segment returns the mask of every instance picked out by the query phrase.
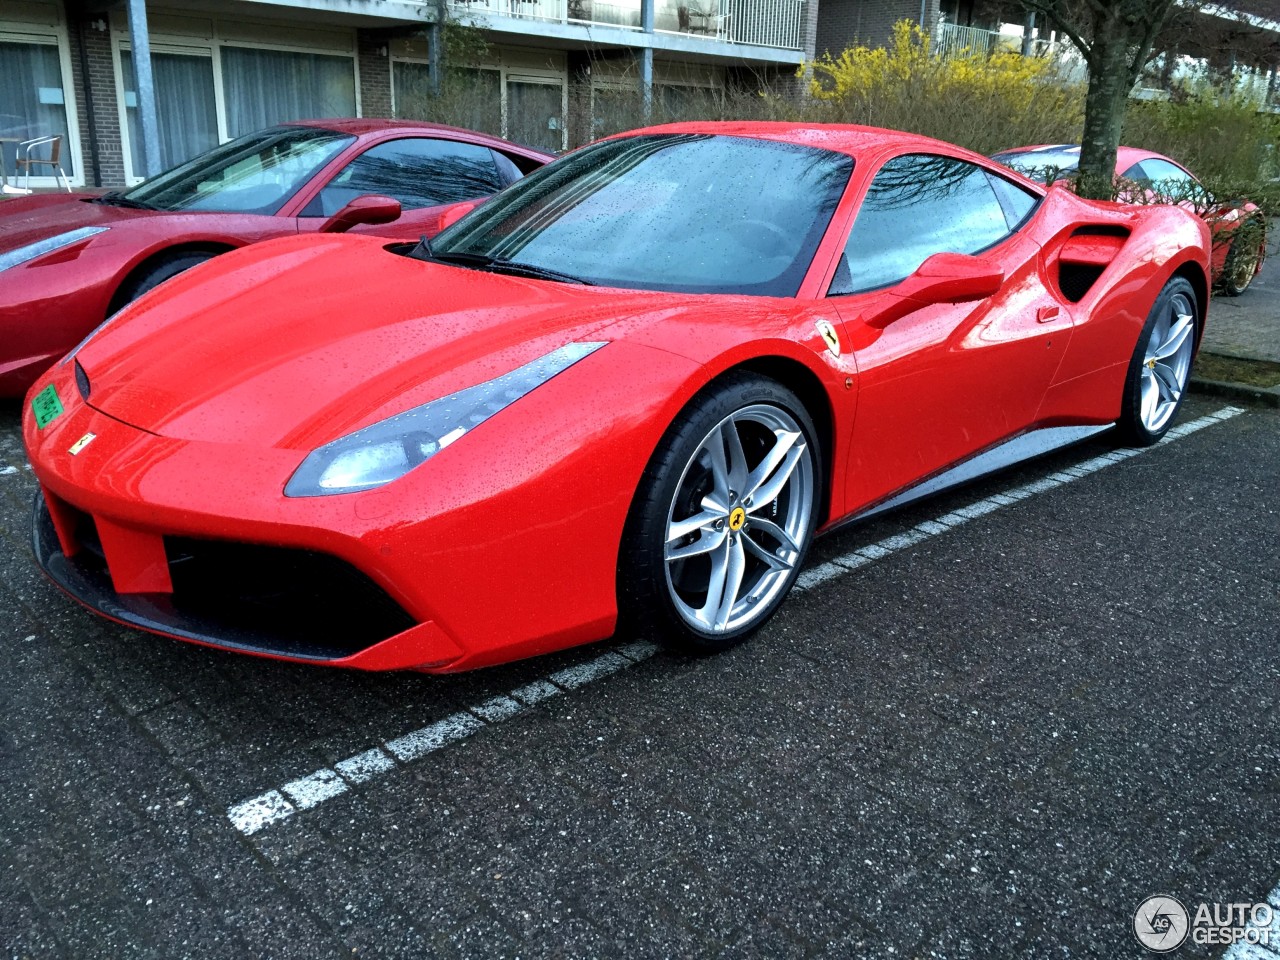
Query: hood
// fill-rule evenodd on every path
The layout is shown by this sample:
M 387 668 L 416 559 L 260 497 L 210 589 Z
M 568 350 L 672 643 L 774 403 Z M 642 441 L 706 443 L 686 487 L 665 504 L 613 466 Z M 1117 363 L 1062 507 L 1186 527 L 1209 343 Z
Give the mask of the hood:
M 90 202 L 90 195 L 61 193 L 29 196 L 3 201 L 0 205 L 0 252 L 11 250 L 63 233 L 83 227 L 110 226 L 140 217 L 156 216 L 157 212 L 125 208 Z
M 385 240 L 335 235 L 285 238 L 232 252 L 166 283 L 125 310 L 76 355 L 90 382 L 89 404 L 109 416 L 158 435 L 180 439 L 309 450 L 370 423 L 504 373 L 621 318 L 650 310 L 670 311 L 673 298 L 504 276 L 416 260 L 387 251 Z

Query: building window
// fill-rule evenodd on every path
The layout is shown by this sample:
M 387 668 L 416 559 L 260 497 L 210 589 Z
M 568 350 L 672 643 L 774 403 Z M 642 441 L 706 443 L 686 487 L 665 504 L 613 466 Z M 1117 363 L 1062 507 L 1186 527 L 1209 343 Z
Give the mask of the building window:
M 212 56 L 163 52 L 152 49 L 152 67 L 158 120 L 162 169 L 168 169 L 219 144 Z M 120 58 L 132 172 L 139 177 L 145 169 L 138 113 L 134 67 L 130 50 L 122 49 Z
M 503 136 L 502 115 L 502 76 L 500 70 L 485 68 L 455 68 L 447 72 L 439 96 L 432 97 L 430 67 L 426 61 L 395 59 L 392 64 L 393 102 L 396 117 L 449 124 L 498 136 Z
M 506 137 L 514 142 L 552 152 L 562 151 L 565 147 L 564 110 L 565 86 L 563 80 L 539 77 L 507 77 L 506 82 Z
M 63 137 L 62 150 L 64 169 L 70 170 L 75 166 L 74 153 L 69 138 L 70 124 L 68 120 L 68 87 L 65 83 L 59 46 L 55 39 L 20 42 L 0 38 L 0 149 L 6 171 L 14 172 L 18 142 L 57 134 Z
M 162 167 L 165 171 L 224 142 L 287 121 L 357 116 L 359 111 L 356 66 L 353 31 L 321 38 L 316 49 L 277 49 L 241 33 L 233 40 L 223 37 L 215 24 L 204 35 L 175 32 L 153 37 L 151 50 Z M 126 34 L 116 44 L 120 121 L 124 137 L 126 178 L 133 184 L 142 179 L 145 168 L 133 62 Z M 270 28 L 256 25 L 249 32 L 266 36 Z
M 281 122 L 303 119 L 316 119 L 354 116 L 357 110 L 355 80 L 352 58 L 348 57 L 231 46 L 222 47 L 222 72 L 227 134 L 233 138 Z
M 429 103 L 431 96 L 431 69 L 428 62 L 419 60 L 392 59 L 392 100 L 394 117 L 401 118 L 423 120 L 429 119 Z

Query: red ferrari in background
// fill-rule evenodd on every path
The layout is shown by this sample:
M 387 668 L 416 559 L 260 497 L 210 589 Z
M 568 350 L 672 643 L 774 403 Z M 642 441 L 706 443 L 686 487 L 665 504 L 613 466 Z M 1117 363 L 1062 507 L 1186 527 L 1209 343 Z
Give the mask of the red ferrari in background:
M 0 202 L 0 396 L 20 396 L 39 374 L 117 309 L 171 276 L 224 252 L 260 240 L 300 233 L 348 229 L 409 240 L 435 231 L 445 206 L 486 197 L 553 158 L 548 155 L 488 136 L 447 127 L 392 120 L 340 119 L 286 124 L 250 134 L 198 156 L 127 191 L 96 196 L 52 194 Z M 379 203 L 362 200 L 367 194 L 388 198 Z
M 63 590 L 109 618 L 169 636 L 252 654 L 364 669 L 463 670 L 564 648 L 622 631 L 701 653 L 736 645 L 768 620 L 793 585 L 815 533 L 1109 428 L 1125 443 L 1154 444 L 1172 424 L 1180 405 L 1208 307 L 1208 228 L 1180 207 L 1099 204 L 1033 184 L 978 155 L 931 139 L 869 128 L 753 123 L 690 123 L 637 131 L 590 145 L 527 177 L 424 243 L 391 244 L 369 236 L 323 235 L 277 240 L 227 255 L 128 307 L 32 387 L 24 414 L 24 439 L 39 486 L 33 533 L 37 560 Z
M 1226 294 L 1236 296 L 1244 292 L 1261 269 L 1266 255 L 1265 222 L 1256 204 L 1246 201 L 1224 203 L 1216 201 L 1187 169 L 1168 157 L 1144 149 L 1122 146 L 1118 148 L 1116 176 L 1130 182 L 1146 195 L 1144 199 L 1174 198 L 1209 224 L 1213 242 L 1211 267 L 1212 283 Z M 1078 169 L 1080 150 L 1079 145 L 1061 144 L 1017 148 L 994 154 L 993 159 L 1040 182 L 1059 174 L 1072 174 Z M 1241 232 L 1242 225 L 1252 222 L 1257 229 Z

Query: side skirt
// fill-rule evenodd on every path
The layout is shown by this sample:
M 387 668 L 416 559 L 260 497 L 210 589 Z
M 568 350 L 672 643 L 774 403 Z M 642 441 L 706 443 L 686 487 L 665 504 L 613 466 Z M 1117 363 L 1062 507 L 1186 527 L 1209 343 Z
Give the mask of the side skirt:
M 1111 429 L 1114 423 L 1098 426 L 1054 427 L 1035 429 L 1000 443 L 954 466 L 935 474 L 848 518 L 837 526 L 866 519 L 965 483 L 982 476 L 1082 441 Z

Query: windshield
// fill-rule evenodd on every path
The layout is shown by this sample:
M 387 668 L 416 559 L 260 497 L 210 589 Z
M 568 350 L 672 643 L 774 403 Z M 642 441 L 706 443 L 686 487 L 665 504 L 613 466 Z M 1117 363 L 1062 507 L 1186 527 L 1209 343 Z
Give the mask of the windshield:
M 326 163 L 356 138 L 332 131 L 300 126 L 282 126 L 255 132 L 215 148 L 136 186 L 123 195 L 127 202 L 167 211 L 187 210 L 268 214 L 273 214 Z
M 1025 151 L 1000 153 L 993 155 L 992 159 L 1031 178 L 1040 182 L 1045 182 L 1051 173 L 1072 173 L 1078 168 L 1080 151 L 1079 146 L 1058 146 Z
M 612 140 L 586 147 L 530 175 L 434 238 L 429 246 L 433 257 L 484 266 L 483 261 L 510 263 L 600 285 L 665 291 L 794 296 L 853 170 L 851 157 L 812 147 L 733 136 L 694 134 L 654 134 Z

